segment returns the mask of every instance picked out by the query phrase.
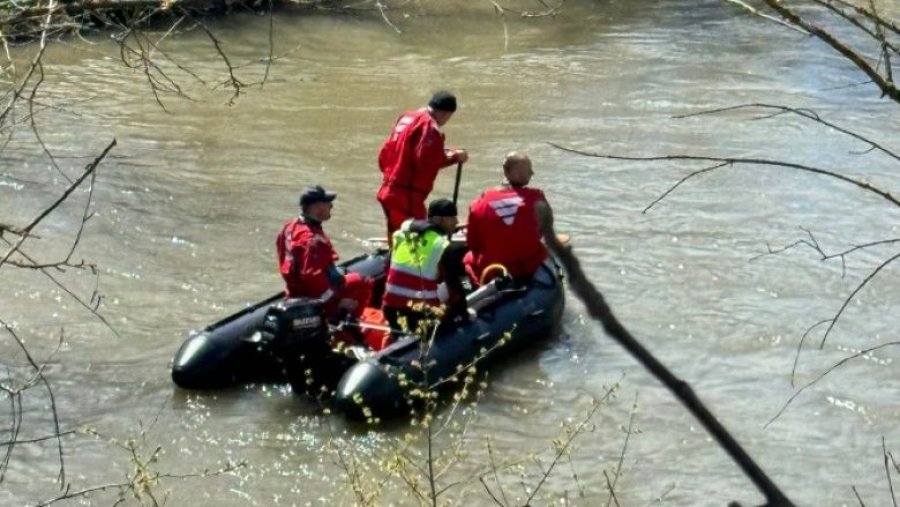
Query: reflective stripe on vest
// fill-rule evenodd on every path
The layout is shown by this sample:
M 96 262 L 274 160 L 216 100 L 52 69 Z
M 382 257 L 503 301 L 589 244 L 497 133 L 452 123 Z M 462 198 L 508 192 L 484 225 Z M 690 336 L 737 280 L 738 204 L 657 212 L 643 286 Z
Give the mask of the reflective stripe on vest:
M 439 295 L 437 290 L 415 290 L 389 283 L 385 285 L 385 293 L 392 294 L 411 299 L 421 300 L 434 299 L 439 299 Z

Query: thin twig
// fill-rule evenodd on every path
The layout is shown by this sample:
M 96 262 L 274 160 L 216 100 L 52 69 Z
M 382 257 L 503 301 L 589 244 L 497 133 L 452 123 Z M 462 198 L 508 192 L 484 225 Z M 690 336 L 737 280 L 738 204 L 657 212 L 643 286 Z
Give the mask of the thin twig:
M 681 179 L 653 201 L 642 210 L 642 214 L 646 214 L 651 208 L 664 199 L 682 184 L 687 181 L 687 180 L 704 173 L 713 171 L 722 167 L 730 165 L 727 161 L 723 163 L 717 164 L 691 173 Z
M 844 301 L 842 305 L 831 321 L 823 336 L 822 340 L 820 343 L 820 349 L 824 348 L 824 345 L 830 333 L 849 304 L 853 300 L 857 293 L 861 291 L 882 269 L 900 257 L 900 252 L 884 261 L 869 274 L 862 281 L 851 293 Z
M 851 488 L 859 503 L 860 507 L 866 507 L 865 503 L 863 501 L 855 485 L 854 484 Z
M 229 75 L 229 78 L 225 80 L 224 84 L 229 86 L 233 89 L 233 93 L 228 102 L 228 106 L 233 106 L 235 102 L 240 95 L 245 84 L 237 78 L 234 72 L 235 68 L 224 50 L 220 41 L 213 33 L 211 29 L 185 9 L 180 9 L 184 16 L 190 18 L 195 24 L 201 28 L 213 44 L 216 51 L 222 61 L 225 65 Z
M 24 234 L 14 246 L 10 248 L 0 261 L 0 267 L 8 260 L 11 255 L 17 251 L 28 237 L 30 231 L 67 199 L 70 194 L 88 177 L 92 174 L 99 164 L 116 144 L 116 139 L 114 138 L 98 157 L 90 164 L 86 168 L 79 178 L 72 182 L 59 198 L 52 204 L 44 210 L 28 225 L 21 230 Z
M 607 504 L 609 507 L 611 501 L 615 503 L 616 507 L 621 507 L 616 496 L 615 491 L 614 481 L 611 481 L 608 472 L 605 470 L 603 470 L 603 473 L 607 487 L 607 488 L 610 493 L 610 499 Z
M 274 15 L 273 0 L 268 0 L 269 21 L 268 42 L 268 57 L 266 60 L 266 65 L 263 78 L 260 84 L 260 88 L 263 88 L 268 79 L 273 61 L 274 47 Z
M 779 418 L 791 403 L 801 394 L 806 390 L 821 380 L 826 376 L 838 368 L 853 360 L 885 347 L 900 345 L 900 341 L 894 341 L 885 343 L 866 349 L 862 350 L 850 356 L 846 357 L 835 363 L 814 379 L 795 391 L 779 410 L 763 427 L 766 428 Z
M 822 175 L 834 178 L 880 196 L 894 205 L 900 208 L 900 201 L 890 193 L 863 181 L 857 180 L 832 171 L 802 164 L 767 159 L 753 158 L 693 156 L 689 155 L 647 156 L 629 156 L 595 153 L 570 148 L 550 142 L 550 145 L 564 151 L 584 156 L 616 160 L 637 161 L 702 161 L 723 163 L 718 167 L 741 165 L 759 165 L 781 167 Z M 684 180 L 710 170 L 710 167 L 690 173 Z
M 403 32 L 395 25 L 391 21 L 385 12 L 385 8 L 384 4 L 380 1 L 376 0 L 375 5 L 379 11 L 385 23 L 397 33 L 399 34 Z
M 809 33 L 803 29 L 760 11 L 752 6 L 741 0 L 724 0 L 730 3 L 736 4 L 751 13 L 765 19 L 797 31 L 805 35 L 809 35 Z
M 86 309 L 105 325 L 116 337 L 122 337 L 119 333 L 108 321 L 105 317 L 98 312 L 96 308 L 85 302 L 76 294 L 64 284 L 43 268 L 38 269 L 60 289 L 66 293 L 75 300 L 78 304 Z M 20 250 L 18 254 L 22 256 L 34 265 L 39 265 L 36 261 L 24 252 Z M 0 241 L 12 246 L 12 243 L 0 236 Z
M 802 347 L 807 337 L 813 329 L 823 324 L 831 322 L 833 319 L 826 319 L 818 322 L 809 327 L 803 334 L 800 339 L 796 350 L 791 373 L 791 387 L 795 387 L 796 373 L 797 368 Z
M 896 160 L 900 161 L 900 155 L 888 149 L 882 145 L 850 130 L 839 126 L 823 119 L 813 111 L 806 109 L 799 109 L 780 105 L 764 103 L 750 103 L 720 108 L 682 115 L 672 116 L 676 119 L 681 119 L 705 115 L 715 114 L 737 110 L 751 108 L 772 109 L 786 113 L 791 113 L 824 125 L 839 132 L 854 138 L 880 151 Z
M 503 502 L 501 503 L 492 492 L 484 480 L 484 476 L 480 476 L 479 479 L 484 487 L 496 504 L 503 506 L 509 505 L 508 499 L 506 497 L 504 489 L 498 475 L 498 468 L 495 459 L 490 437 L 488 437 L 486 442 L 488 453 L 492 476 L 500 492 Z
M 638 394 L 635 392 L 635 398 L 632 407 L 626 432 L 625 438 L 616 467 L 614 479 L 613 478 L 611 485 L 607 476 L 607 483 L 610 493 L 610 498 L 607 502 L 607 507 L 609 507 L 610 501 L 615 500 L 618 507 L 618 502 L 615 496 L 615 492 L 614 490 L 620 476 L 632 430 L 635 417 L 637 410 L 637 404 Z
M 15 441 L 9 440 L 0 443 L 0 447 L 6 447 L 12 445 L 28 444 L 33 443 L 38 443 L 77 433 L 79 430 L 66 430 L 68 431 L 63 431 L 57 434 L 49 435 L 41 437 L 37 437 L 29 439 L 19 439 Z
M 890 461 L 889 454 L 886 448 L 885 439 L 882 435 L 882 443 L 883 459 L 885 472 L 893 507 L 898 507 L 898 505 L 893 486 L 892 481 L 890 467 Z
M 550 476 L 562 457 L 567 453 L 569 448 L 577 437 L 583 432 L 603 403 L 614 393 L 618 386 L 618 384 L 611 388 L 599 399 L 594 400 L 591 408 L 583 419 L 569 433 L 566 439 L 559 445 L 549 467 L 543 471 L 540 479 L 534 487 L 525 502 L 525 505 L 529 505 Z

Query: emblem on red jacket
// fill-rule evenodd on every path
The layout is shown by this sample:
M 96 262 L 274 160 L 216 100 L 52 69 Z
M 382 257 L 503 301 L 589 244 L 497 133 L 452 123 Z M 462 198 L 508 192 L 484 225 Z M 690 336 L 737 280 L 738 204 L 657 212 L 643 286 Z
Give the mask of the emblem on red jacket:
M 491 207 L 497 215 L 497 216 L 501 218 L 504 224 L 509 225 L 513 225 L 518 209 L 524 205 L 524 200 L 519 195 L 495 200 L 489 202 Z

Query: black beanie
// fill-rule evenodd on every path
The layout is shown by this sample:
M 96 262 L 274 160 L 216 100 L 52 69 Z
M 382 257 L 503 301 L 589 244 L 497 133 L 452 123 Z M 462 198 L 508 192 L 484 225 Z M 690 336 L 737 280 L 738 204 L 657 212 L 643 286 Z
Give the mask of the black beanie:
M 429 205 L 428 210 L 428 217 L 456 217 L 458 214 L 456 205 L 451 200 L 444 198 L 433 200 Z
M 456 97 L 451 92 L 445 91 L 437 91 L 432 97 L 428 103 L 428 106 L 435 110 L 446 111 L 452 113 L 456 111 L 457 107 Z

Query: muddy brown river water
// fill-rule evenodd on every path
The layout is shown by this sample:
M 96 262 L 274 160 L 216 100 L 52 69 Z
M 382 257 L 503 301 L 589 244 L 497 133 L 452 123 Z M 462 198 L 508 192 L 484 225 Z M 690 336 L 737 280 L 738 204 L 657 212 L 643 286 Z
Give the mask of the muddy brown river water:
M 339 447 L 378 461 L 406 430 L 360 431 L 279 386 L 254 385 L 220 392 L 180 392 L 169 380 L 170 360 L 186 334 L 280 289 L 273 243 L 281 223 L 296 212 L 297 193 L 307 184 L 321 183 L 340 194 L 327 228 L 345 259 L 372 246 L 364 240 L 382 233 L 382 214 L 373 196 L 379 181 L 376 152 L 399 111 L 421 105 L 436 88 L 452 89 L 461 107 L 446 129 L 449 142 L 469 151 L 460 193 L 466 203 L 499 179 L 504 152 L 524 149 L 535 162 L 534 185 L 544 189 L 588 274 L 629 329 L 692 387 L 798 505 L 858 505 L 852 486 L 869 506 L 889 503 L 882 448 L 900 450 L 897 351 L 889 346 L 850 362 L 800 394 L 779 419 L 764 427 L 792 395 L 791 372 L 800 335 L 816 322 L 832 317 L 861 280 L 896 251 L 887 246 L 848 256 L 845 277 L 839 260 L 821 262 L 809 248 L 758 257 L 813 233 L 829 253 L 860 243 L 898 237 L 899 209 L 839 181 L 775 167 L 741 166 L 720 169 L 690 180 L 644 214 L 646 207 L 699 165 L 682 161 L 634 162 L 583 157 L 552 148 L 551 142 L 582 150 L 637 156 L 682 154 L 777 159 L 822 167 L 897 191 L 899 162 L 827 127 L 790 115 L 761 119 L 745 110 L 680 119 L 672 117 L 752 102 L 811 108 L 825 118 L 896 149 L 897 105 L 880 99 L 858 72 L 820 43 L 716 1 L 571 1 L 556 18 L 497 17 L 486 2 L 454 1 L 391 13 L 396 32 L 375 12 L 299 14 L 279 11 L 273 19 L 275 59 L 264 87 L 247 87 L 230 107 L 223 65 L 201 29 L 170 36 L 161 47 L 204 80 L 207 87 L 167 63 L 192 100 L 165 95 L 160 109 L 142 73 L 123 68 L 115 44 L 104 35 L 53 43 L 47 52 L 43 102 L 57 109 L 39 116 L 42 136 L 71 177 L 116 137 L 118 144 L 98 171 L 89 220 L 75 257 L 98 264 L 99 277 L 71 270 L 58 276 L 87 300 L 95 287 L 103 296 L 100 310 L 121 336 L 117 336 L 40 274 L 0 267 L 0 319 L 13 325 L 38 357 L 47 357 L 64 327 L 64 345 L 47 368 L 63 429 L 94 427 L 103 437 L 70 436 L 65 439 L 67 477 L 75 489 L 121 480 L 131 467 L 128 453 L 109 441 L 136 438 L 145 454 L 162 447 L 154 470 L 179 475 L 246 461 L 238 472 L 200 479 L 168 479 L 155 488 L 172 505 L 351 505 L 353 500 L 333 449 Z M 446 432 L 435 441 L 442 449 L 462 439 L 462 460 L 440 479 L 451 505 L 495 505 L 476 477 L 494 463 L 518 463 L 501 478 L 510 505 L 522 502 L 541 475 L 532 454 L 549 463 L 552 443 L 615 383 L 619 388 L 540 491 L 540 505 L 609 505 L 606 481 L 622 463 L 615 489 L 619 505 L 723 506 L 733 499 L 755 506 L 762 498 L 678 402 L 584 316 L 580 303 L 568 295 L 562 333 L 497 371 L 464 432 Z M 812 331 L 797 368 L 797 388 L 858 351 L 895 340 L 900 294 L 896 267 L 889 266 L 853 299 L 821 350 L 822 327 Z M 0 154 L 0 220 L 24 225 L 67 187 L 24 128 Z M 58 495 L 56 446 L 50 443 L 17 446 L 0 491 L 1 505 L 31 505 Z M 247 13 L 208 21 L 245 83 L 259 82 L 266 72 L 269 17 Z M 47 259 L 67 250 L 89 193 L 82 190 L 43 223 L 31 252 Z M 52 432 L 47 399 L 37 391 L 24 403 L 24 439 Z M 415 504 L 402 483 L 388 481 L 377 505 Z M 2 363 L 20 372 L 24 361 L 5 336 L 0 341 Z M 111 505 L 116 495 L 98 492 L 72 505 Z M 452 170 L 439 177 L 434 195 L 453 193 Z M 621 457 L 634 403 L 632 434 Z

